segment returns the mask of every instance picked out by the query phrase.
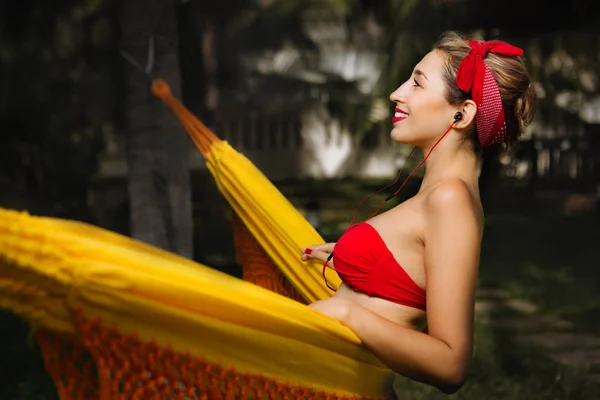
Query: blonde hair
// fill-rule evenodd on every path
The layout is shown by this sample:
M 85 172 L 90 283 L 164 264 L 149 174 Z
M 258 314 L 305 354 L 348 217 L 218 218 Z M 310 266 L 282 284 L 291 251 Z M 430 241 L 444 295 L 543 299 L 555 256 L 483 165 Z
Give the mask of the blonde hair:
M 536 95 L 535 88 L 531 83 L 529 74 L 521 57 L 512 57 L 488 53 L 484 61 L 490 69 L 498 85 L 500 91 L 507 127 L 505 143 L 509 149 L 523 132 L 526 126 L 530 124 L 535 114 L 536 104 Z M 441 35 L 432 48 L 441 51 L 447 60 L 443 78 L 446 84 L 447 100 L 452 104 L 458 104 L 470 98 L 469 94 L 459 89 L 456 83 L 456 75 L 460 64 L 470 50 L 469 39 L 460 33 L 450 31 Z M 474 149 L 478 151 L 480 146 L 475 125 L 475 123 L 468 137 L 472 142 Z

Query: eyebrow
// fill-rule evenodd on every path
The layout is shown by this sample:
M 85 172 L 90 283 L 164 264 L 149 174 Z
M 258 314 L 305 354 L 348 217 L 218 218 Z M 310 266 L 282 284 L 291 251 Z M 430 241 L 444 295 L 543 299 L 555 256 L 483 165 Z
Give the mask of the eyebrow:
M 428 80 L 426 76 L 423 72 L 424 71 L 418 70 L 420 69 L 415 69 L 413 73 L 416 75 L 421 76 L 426 80 Z

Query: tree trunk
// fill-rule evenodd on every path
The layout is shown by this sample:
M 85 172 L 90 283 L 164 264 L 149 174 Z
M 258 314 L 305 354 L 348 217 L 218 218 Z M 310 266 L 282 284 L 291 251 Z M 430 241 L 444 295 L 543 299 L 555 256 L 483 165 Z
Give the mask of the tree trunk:
M 189 258 L 193 256 L 193 225 L 190 180 L 188 159 L 189 139 L 172 113 L 150 93 L 148 77 L 130 63 L 126 63 L 127 98 L 126 103 L 126 154 L 129 171 L 129 181 L 128 190 L 130 199 L 131 233 L 134 238 Z M 180 97 L 181 87 L 178 54 L 178 30 L 174 0 L 121 0 L 120 5 L 121 45 L 123 50 L 129 54 L 143 67 L 151 65 L 151 75 L 167 80 L 175 96 Z

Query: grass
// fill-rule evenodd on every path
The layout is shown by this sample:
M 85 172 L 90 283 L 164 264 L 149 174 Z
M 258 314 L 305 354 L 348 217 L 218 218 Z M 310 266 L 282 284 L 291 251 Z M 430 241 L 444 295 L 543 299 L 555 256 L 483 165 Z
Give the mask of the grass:
M 539 214 L 513 215 L 494 214 L 487 217 L 481 264 L 480 282 L 482 286 L 504 289 L 513 296 L 530 300 L 539 307 L 540 312 L 571 319 L 583 330 L 600 332 L 600 276 L 596 271 L 595 245 L 600 242 L 600 227 L 597 220 L 587 216 L 569 218 Z M 585 382 L 586 371 L 561 366 L 549 361 L 541 354 L 513 343 L 510 337 L 492 328 L 480 314 L 476 320 L 476 340 L 470 380 L 452 399 L 525 399 L 580 400 L 600 398 L 600 388 Z M 57 399 L 52 383 L 45 373 L 36 346 L 30 342 L 27 325 L 12 315 L 0 312 L 0 335 L 4 339 L 0 347 L 1 371 L 0 399 L 45 400 Z M 310 194 L 318 194 L 322 204 L 323 234 L 328 240 L 336 240 L 350 220 L 359 200 L 383 186 L 387 182 L 375 181 L 358 183 L 350 181 L 324 182 L 291 182 L 279 185 L 284 194 L 301 208 Z M 230 225 L 226 217 L 213 219 L 210 225 L 198 225 L 196 236 L 197 260 L 240 277 L 240 268 L 233 263 Z M 448 397 L 429 387 L 399 378 L 397 387 L 402 399 L 443 399 Z M 376 209 L 383 195 L 364 203 L 358 218 L 363 219 Z M 412 182 L 402 196 L 407 197 L 417 189 Z M 390 208 L 403 198 L 397 198 L 385 206 Z
M 594 216 L 569 217 L 541 215 L 525 215 L 517 216 L 500 215 L 488 217 L 484 237 L 480 275 L 481 286 L 505 288 L 513 296 L 530 300 L 544 313 L 572 320 L 580 329 L 600 333 L 600 276 L 597 271 L 598 259 L 596 247 L 600 241 L 600 220 Z

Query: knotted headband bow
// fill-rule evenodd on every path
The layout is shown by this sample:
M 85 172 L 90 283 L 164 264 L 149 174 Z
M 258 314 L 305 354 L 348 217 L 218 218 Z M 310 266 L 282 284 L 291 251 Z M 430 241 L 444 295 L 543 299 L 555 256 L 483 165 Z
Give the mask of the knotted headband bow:
M 523 50 L 503 42 L 497 41 L 486 42 L 473 40 L 468 42 L 472 49 L 461 63 L 457 71 L 456 82 L 459 89 L 471 94 L 472 99 L 477 105 L 476 124 L 479 140 L 482 147 L 503 142 L 506 134 L 506 122 L 499 88 L 488 66 L 483 61 L 488 52 L 509 56 L 519 56 L 523 55 Z

